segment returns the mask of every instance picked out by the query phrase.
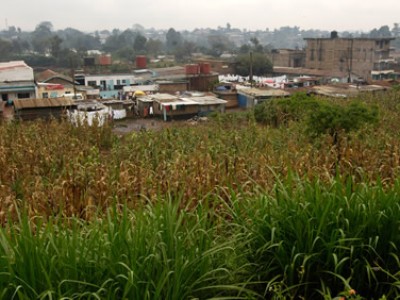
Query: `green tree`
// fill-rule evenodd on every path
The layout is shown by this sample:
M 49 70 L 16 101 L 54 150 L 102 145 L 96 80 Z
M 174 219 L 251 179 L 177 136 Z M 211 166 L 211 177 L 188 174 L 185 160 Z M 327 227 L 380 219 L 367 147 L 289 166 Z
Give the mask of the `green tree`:
M 264 52 L 264 48 L 263 47 L 260 43 L 258 39 L 255 37 L 254 37 L 250 39 L 251 44 L 252 42 L 252 47 L 251 47 L 254 53 L 255 52 L 260 52 L 260 53 Z
M 197 48 L 195 43 L 187 41 L 184 41 L 182 45 L 175 50 L 175 57 L 178 62 L 183 62 L 190 59 L 192 53 L 196 51 Z
M 116 57 L 122 60 L 129 61 L 127 62 L 132 62 L 135 56 L 135 52 L 133 48 L 129 46 L 126 46 L 114 52 L 115 56 Z
M 155 55 L 157 55 L 162 52 L 163 47 L 163 43 L 160 40 L 156 39 L 151 39 L 151 38 L 147 41 L 146 45 L 146 49 L 147 53 Z
M 114 29 L 111 34 L 107 39 L 102 49 L 106 52 L 114 52 L 124 47 L 128 46 L 133 48 L 135 40 L 135 39 L 138 34 L 129 29 L 124 31 L 121 33 L 118 29 Z
M 44 54 L 49 51 L 50 45 L 50 41 L 53 35 L 52 31 L 53 27 L 52 23 L 47 21 L 44 21 L 37 25 L 34 32 L 32 34 L 32 42 L 33 49 L 37 52 L 41 54 Z
M 12 43 L 10 41 L 0 38 L 0 60 L 4 61 L 7 60 L 8 60 L 12 53 L 13 47 Z
M 266 101 L 258 105 L 254 109 L 254 114 L 255 120 L 259 123 L 275 127 L 285 126 L 294 120 L 294 122 L 303 120 L 318 104 L 317 100 L 312 96 L 305 93 L 297 93 L 287 98 L 277 98 Z
M 54 36 L 50 38 L 50 50 L 53 57 L 58 58 L 60 53 L 61 48 L 61 44 L 63 40 L 57 35 L 54 35 Z
M 222 34 L 216 33 L 209 36 L 208 35 L 209 53 L 211 55 L 217 57 L 224 53 L 226 51 L 230 51 L 235 48 L 235 47 L 234 43 L 230 40 L 228 36 Z
M 340 132 L 348 132 L 357 130 L 367 123 L 375 123 L 378 119 L 378 112 L 376 107 L 369 107 L 365 104 L 360 102 L 352 102 L 347 106 L 335 104 L 325 101 L 318 104 L 311 112 L 307 121 L 307 132 L 313 137 L 323 134 L 328 134 L 333 137 L 334 145 L 338 142 Z
M 244 76 L 248 76 L 250 73 L 250 65 L 252 65 L 253 75 L 261 76 L 269 74 L 272 72 L 273 68 L 272 64 L 265 54 L 261 53 L 253 53 L 251 60 L 250 54 L 241 54 L 236 57 L 235 62 L 235 72 L 239 75 Z
M 335 167 L 335 171 L 341 160 L 341 140 L 346 137 L 346 133 L 360 129 L 363 125 L 377 122 L 378 118 L 378 111 L 376 107 L 369 107 L 365 104 L 360 102 L 353 102 L 346 106 L 331 103 L 331 102 L 323 101 L 325 102 L 321 102 L 311 110 L 308 118 L 306 122 L 306 132 L 308 132 L 311 137 L 317 137 L 323 134 L 329 134 L 332 138 L 332 143 L 336 150 L 337 156 Z
M 140 34 L 138 34 L 135 38 L 133 46 L 133 49 L 138 53 L 144 53 L 146 49 L 147 38 Z
M 57 34 L 63 41 L 61 45 L 62 48 L 72 49 L 72 48 L 82 52 L 89 50 L 96 49 L 101 50 L 101 45 L 98 33 L 93 36 L 84 33 L 78 30 L 72 28 L 68 28 L 57 32 Z
M 371 30 L 369 35 L 370 35 L 371 38 L 380 38 L 391 37 L 392 35 L 391 31 L 389 27 L 390 26 L 384 25 L 386 26 L 382 26 L 378 29 L 374 28 L 376 29 Z
M 177 48 L 181 46 L 183 42 L 181 34 L 173 29 L 174 28 L 170 28 L 167 33 L 166 36 L 166 45 L 167 51 L 171 52 L 170 53 L 174 52 Z

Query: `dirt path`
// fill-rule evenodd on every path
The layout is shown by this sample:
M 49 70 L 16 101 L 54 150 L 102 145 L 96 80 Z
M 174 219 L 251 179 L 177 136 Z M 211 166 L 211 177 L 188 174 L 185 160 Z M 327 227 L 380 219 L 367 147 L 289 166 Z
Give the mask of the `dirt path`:
M 160 119 L 156 118 L 142 118 L 138 119 L 134 118 L 127 118 L 122 120 L 114 121 L 114 126 L 113 131 L 118 134 L 126 134 L 133 131 L 146 130 L 159 130 L 165 128 L 170 127 L 178 123 L 184 123 L 187 121 L 172 121 L 166 122 Z

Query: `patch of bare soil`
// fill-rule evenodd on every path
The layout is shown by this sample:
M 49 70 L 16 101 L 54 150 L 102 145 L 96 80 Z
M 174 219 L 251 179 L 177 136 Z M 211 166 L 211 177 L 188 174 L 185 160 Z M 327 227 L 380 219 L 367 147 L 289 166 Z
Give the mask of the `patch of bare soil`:
M 160 130 L 165 128 L 170 127 L 179 122 L 183 123 L 186 121 L 172 121 L 166 122 L 161 119 L 155 118 L 126 118 L 126 119 L 114 121 L 113 132 L 120 134 L 126 134 L 134 131 L 147 130 Z

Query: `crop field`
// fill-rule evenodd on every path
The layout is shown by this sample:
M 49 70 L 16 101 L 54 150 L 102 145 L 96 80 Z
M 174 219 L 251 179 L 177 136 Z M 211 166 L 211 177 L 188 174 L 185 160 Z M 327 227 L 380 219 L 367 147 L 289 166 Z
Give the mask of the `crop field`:
M 81 125 L 77 127 L 63 121 L 12 122 L 0 124 L 0 299 L 334 299 L 393 299 L 400 296 L 400 112 L 400 91 L 395 89 L 381 94 L 367 94 L 352 100 L 309 99 L 303 95 L 261 106 L 259 110 L 212 116 L 207 124 L 171 126 L 160 131 L 142 130 L 123 135 L 113 134 L 112 125 L 101 127 Z

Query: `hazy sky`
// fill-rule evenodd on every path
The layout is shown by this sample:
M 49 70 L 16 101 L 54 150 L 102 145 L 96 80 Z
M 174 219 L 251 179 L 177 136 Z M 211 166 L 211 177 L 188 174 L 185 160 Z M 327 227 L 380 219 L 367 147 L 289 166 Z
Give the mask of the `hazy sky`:
M 386 24 L 392 28 L 394 22 L 400 22 L 400 0 L 376 1 L 360 0 L 222 0 L 73 0 L 0 0 L 0 30 L 12 25 L 28 31 L 32 30 L 42 21 L 50 21 L 53 25 L 55 30 L 71 27 L 86 32 L 95 30 L 119 28 L 123 30 L 137 23 L 147 28 L 167 29 L 172 27 L 177 30 L 225 26 L 229 22 L 232 27 L 243 29 L 272 29 L 284 26 L 299 26 L 303 29 L 311 29 L 336 30 L 340 31 L 349 30 L 353 31 L 357 30 L 368 31 Z

